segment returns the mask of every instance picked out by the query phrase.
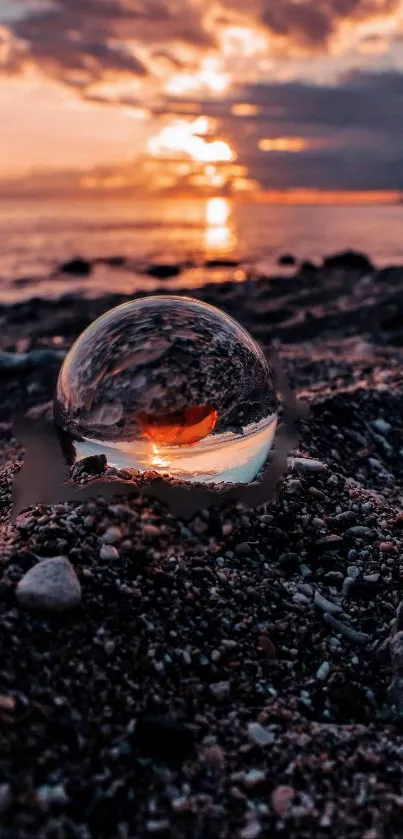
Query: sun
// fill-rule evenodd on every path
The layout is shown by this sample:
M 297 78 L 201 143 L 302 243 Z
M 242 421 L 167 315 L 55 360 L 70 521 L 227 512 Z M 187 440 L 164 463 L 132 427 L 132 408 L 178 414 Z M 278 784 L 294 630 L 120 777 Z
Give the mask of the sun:
M 166 157 L 175 156 L 181 159 L 186 158 L 198 163 L 209 164 L 230 162 L 235 159 L 235 154 L 229 143 L 222 139 L 209 136 L 215 126 L 207 117 L 200 117 L 190 122 L 184 119 L 177 119 L 163 127 L 161 131 L 148 141 L 148 152 L 155 157 Z

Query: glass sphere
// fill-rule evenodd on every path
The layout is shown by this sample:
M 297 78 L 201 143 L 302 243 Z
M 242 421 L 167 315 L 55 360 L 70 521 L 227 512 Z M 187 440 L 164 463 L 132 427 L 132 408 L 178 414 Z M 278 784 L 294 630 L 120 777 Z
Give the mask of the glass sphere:
M 88 327 L 75 342 L 65 359 L 59 375 L 55 404 L 55 421 L 73 443 L 76 459 L 104 453 L 110 466 L 144 472 L 151 470 L 190 482 L 214 483 L 225 482 L 245 483 L 253 480 L 266 460 L 275 435 L 278 405 L 272 372 L 259 346 L 237 322 L 218 309 L 190 298 L 160 295 L 147 297 L 123 304 L 107 312 Z

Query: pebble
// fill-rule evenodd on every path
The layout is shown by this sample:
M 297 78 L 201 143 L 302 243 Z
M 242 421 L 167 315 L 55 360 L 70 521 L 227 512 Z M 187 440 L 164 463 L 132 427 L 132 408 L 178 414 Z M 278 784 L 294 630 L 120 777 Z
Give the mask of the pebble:
M 164 833 L 169 829 L 170 825 L 168 820 L 164 819 L 165 820 L 150 820 L 146 822 L 146 828 L 147 832 L 151 834 Z
M 68 803 L 69 799 L 63 785 L 61 784 L 53 785 L 45 784 L 36 789 L 36 799 L 40 807 L 47 809 L 52 805 L 57 805 L 61 806 Z
M 291 468 L 303 474 L 306 473 L 322 473 L 326 472 L 328 468 L 326 464 L 318 460 L 306 458 L 293 458 L 291 464 Z
M 262 770 L 254 769 L 250 769 L 243 777 L 243 782 L 246 787 L 252 788 L 260 784 L 265 781 L 266 777 L 266 773 Z
M 351 565 L 347 567 L 347 574 L 349 578 L 355 579 L 358 577 L 359 573 L 359 568 L 355 565 Z
M 395 548 L 395 546 L 393 542 L 390 541 L 380 542 L 379 548 L 382 553 L 389 553 L 394 552 Z
M 376 583 L 378 582 L 380 578 L 380 574 L 376 572 L 375 573 L 369 574 L 364 574 L 363 576 L 363 580 L 370 583 Z
M 354 584 L 354 580 L 355 578 L 347 576 L 344 580 L 343 582 L 342 589 L 342 596 L 347 597 L 351 589 Z
M 119 559 L 119 553 L 117 549 L 112 545 L 108 544 L 101 545 L 100 556 L 100 560 L 109 560 L 113 561 L 114 560 Z
M 334 617 L 334 616 L 327 613 L 324 616 L 325 621 L 338 633 L 361 645 L 366 645 L 371 639 L 369 635 L 355 630 Z
M 386 435 L 391 431 L 392 426 L 382 418 L 378 418 L 372 422 L 372 425 L 375 429 L 377 431 L 381 434 Z
M 243 542 L 236 545 L 235 550 L 236 555 L 240 557 L 248 557 L 253 553 L 249 544 L 245 542 Z
M 281 818 L 284 816 L 288 809 L 290 804 L 295 796 L 295 790 L 291 786 L 281 785 L 274 789 L 271 795 L 271 805 L 276 814 Z
M 9 783 L 0 783 L 0 814 L 5 812 L 12 805 L 13 799 L 11 787 Z
M 326 573 L 324 577 L 324 581 L 329 585 L 333 585 L 338 586 L 342 583 L 344 578 L 342 573 L 338 571 L 331 571 Z
M 107 463 L 107 459 L 105 454 L 98 455 L 94 455 L 84 458 L 77 463 L 74 470 L 76 475 L 79 476 L 83 474 L 94 475 L 99 475 L 106 471 Z
M 333 615 L 341 613 L 343 611 L 342 607 L 337 604 L 332 602 L 316 591 L 314 597 L 314 602 L 316 606 L 324 612 Z
M 16 702 L 14 698 L 10 696 L 0 694 L 0 712 L 12 713 L 15 708 Z
M 220 682 L 210 684 L 210 689 L 216 699 L 220 700 L 224 698 L 229 694 L 230 690 L 230 681 L 222 681 Z
M 331 666 L 329 662 L 328 661 L 324 661 L 320 666 L 317 671 L 316 674 L 316 678 L 320 681 L 325 681 L 327 678 L 331 670 Z
M 76 607 L 81 602 L 81 587 L 74 568 L 66 557 L 60 556 L 42 560 L 32 567 L 19 582 L 16 589 L 16 596 L 19 604 L 27 608 L 36 608 L 54 612 L 59 612 Z
M 258 723 L 252 723 L 254 722 L 248 724 L 248 735 L 251 740 L 257 745 L 264 747 L 273 744 L 275 740 L 275 736 L 273 732 L 265 728 Z
M 101 537 L 102 542 L 106 544 L 112 545 L 118 542 L 122 539 L 122 534 L 121 529 L 117 526 L 110 526 Z
M 262 830 L 261 825 L 254 815 L 252 814 L 244 828 L 242 828 L 239 834 L 240 839 L 257 839 L 260 835 Z
M 337 551 L 343 541 L 341 537 L 335 534 L 329 534 L 329 535 L 320 539 L 315 542 L 315 549 L 323 551 Z
M 310 601 L 309 599 L 306 595 L 301 592 L 295 592 L 293 595 L 292 600 L 297 604 L 307 606 L 305 605 L 309 605 Z
M 362 538 L 373 536 L 373 530 L 368 527 L 360 525 L 355 526 L 351 527 L 346 531 L 347 536 L 348 535 L 354 536 Z

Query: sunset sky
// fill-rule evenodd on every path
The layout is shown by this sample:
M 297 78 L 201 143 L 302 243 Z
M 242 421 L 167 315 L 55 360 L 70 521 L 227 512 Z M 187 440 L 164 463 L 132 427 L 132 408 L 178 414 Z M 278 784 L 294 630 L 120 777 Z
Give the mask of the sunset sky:
M 3 192 L 118 189 L 247 194 L 280 190 L 403 191 L 403 0 L 0 0 L 0 178 Z

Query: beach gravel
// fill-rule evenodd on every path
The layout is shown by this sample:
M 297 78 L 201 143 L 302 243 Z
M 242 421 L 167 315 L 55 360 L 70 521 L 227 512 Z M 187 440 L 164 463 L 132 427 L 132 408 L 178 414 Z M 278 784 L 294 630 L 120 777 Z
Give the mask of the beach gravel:
M 13 412 L 23 405 L 35 410 L 51 401 L 61 361 L 52 353 L 35 357 L 35 365 L 19 362 L 2 377 L 0 403 L 0 838 L 7 839 L 248 839 L 271 836 L 280 839 L 400 839 L 403 801 L 401 689 L 403 570 L 402 485 L 403 463 L 403 272 L 399 269 L 378 272 L 362 260 L 350 268 L 340 259 L 326 264 L 325 272 L 302 269 L 292 277 L 210 285 L 188 292 L 222 308 L 242 322 L 267 350 L 273 342 L 294 391 L 309 404 L 310 415 L 299 424 L 298 469 L 290 468 L 275 504 L 249 510 L 237 502 L 199 511 L 190 521 L 173 518 L 160 503 L 142 497 L 32 506 L 10 524 L 12 480 L 25 455 L 12 430 Z M 8 353 L 37 351 L 55 346 L 65 353 L 81 330 L 96 316 L 125 299 L 118 295 L 89 299 L 69 296 L 56 301 L 33 300 L 0 307 L 0 349 Z

